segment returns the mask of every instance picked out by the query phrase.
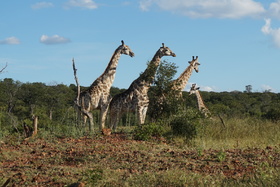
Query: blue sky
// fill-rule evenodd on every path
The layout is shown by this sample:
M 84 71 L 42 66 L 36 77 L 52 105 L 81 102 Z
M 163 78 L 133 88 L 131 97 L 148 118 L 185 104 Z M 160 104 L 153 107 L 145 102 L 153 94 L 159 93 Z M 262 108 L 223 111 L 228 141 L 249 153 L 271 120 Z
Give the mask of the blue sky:
M 1 2 L 0 11 L 0 68 L 8 64 L 6 70 L 0 75 L 0 79 L 9 78 L 23 82 L 42 82 L 48 84 L 75 84 L 72 67 L 72 58 L 75 58 L 79 81 L 81 85 L 88 86 L 99 76 L 103 73 L 115 49 L 120 45 L 122 39 L 133 51 L 136 57 L 121 56 L 113 86 L 125 88 L 145 70 L 147 61 L 151 60 L 155 53 L 164 42 L 178 57 L 165 57 L 161 59 L 173 62 L 178 66 L 178 72 L 175 76 L 176 79 L 187 67 L 193 56 L 199 56 L 200 68 L 200 73 L 193 73 L 185 90 L 189 92 L 190 84 L 195 83 L 206 91 L 244 91 L 246 85 L 252 85 L 253 91 L 261 92 L 267 90 L 279 93 L 280 89 L 280 0 L 129 0 L 47 0 L 43 1 L 27 0 L 10 0 Z

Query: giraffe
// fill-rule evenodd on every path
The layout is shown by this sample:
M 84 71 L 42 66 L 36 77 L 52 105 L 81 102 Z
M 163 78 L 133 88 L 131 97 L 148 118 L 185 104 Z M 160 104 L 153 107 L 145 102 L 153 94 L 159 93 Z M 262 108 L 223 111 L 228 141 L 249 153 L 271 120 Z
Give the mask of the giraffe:
M 175 93 L 177 97 L 181 97 L 182 96 L 182 92 L 186 86 L 190 77 L 192 74 L 192 73 L 194 69 L 197 73 L 199 72 L 199 68 L 198 68 L 200 64 L 198 61 L 198 57 L 197 55 L 195 59 L 193 55 L 192 60 L 193 61 L 189 61 L 189 65 L 181 75 L 176 79 L 172 81 L 170 86 L 172 90 L 176 91 L 178 93 Z
M 93 130 L 93 118 L 92 113 L 90 113 L 91 110 L 98 109 L 100 110 L 100 120 L 99 129 L 102 130 L 105 126 L 105 121 L 108 108 L 111 98 L 110 93 L 110 89 L 112 85 L 114 80 L 119 59 L 121 55 L 121 54 L 128 55 L 133 58 L 134 54 L 130 48 L 126 45 L 124 43 L 122 39 L 121 43 L 123 43 L 116 49 L 111 58 L 105 70 L 102 75 L 97 78 L 91 85 L 88 89 L 80 93 L 79 98 L 79 106 L 80 110 L 79 111 L 83 114 L 84 124 L 86 124 L 87 120 L 88 117 L 90 121 L 90 125 L 89 128 Z
M 115 130 L 117 123 L 122 115 L 126 112 L 136 112 L 137 119 L 139 124 L 144 124 L 147 110 L 148 110 L 149 100 L 148 95 L 148 91 L 154 79 L 155 74 L 157 69 L 163 56 L 171 56 L 176 57 L 176 54 L 171 51 L 168 47 L 164 46 L 164 43 L 162 43 L 162 47 L 156 52 L 153 58 L 149 63 L 148 66 L 144 72 L 140 74 L 140 76 L 132 82 L 128 89 L 121 93 L 113 97 L 110 103 L 109 109 L 110 111 L 110 121 L 111 119 L 110 128 Z
M 197 101 L 199 110 L 203 113 L 205 117 L 210 117 L 211 115 L 210 111 L 209 110 L 205 105 L 203 101 L 202 97 L 199 91 L 199 87 L 196 87 L 196 84 L 192 84 L 190 91 L 190 94 L 189 95 L 195 94 L 197 98 Z
M 156 102 L 160 110 L 163 110 L 163 105 L 166 101 L 167 103 L 165 104 L 170 104 L 167 100 L 167 96 L 171 96 L 173 98 L 177 99 L 182 98 L 182 92 L 186 86 L 191 75 L 194 69 L 197 73 L 199 72 L 199 68 L 198 68 L 200 64 L 198 61 L 198 57 L 197 55 L 195 59 L 193 55 L 192 60 L 193 61 L 188 61 L 189 65 L 185 70 L 186 71 L 182 72 L 180 76 L 176 79 L 170 82 L 168 91 L 167 93 L 161 93 L 157 98 Z

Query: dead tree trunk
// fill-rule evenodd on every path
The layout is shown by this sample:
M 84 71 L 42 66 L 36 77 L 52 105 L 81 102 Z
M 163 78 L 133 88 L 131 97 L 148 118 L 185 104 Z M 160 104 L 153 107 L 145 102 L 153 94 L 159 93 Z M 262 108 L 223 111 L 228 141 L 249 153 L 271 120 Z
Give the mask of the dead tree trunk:
M 34 116 L 33 119 L 33 130 L 32 137 L 36 136 L 38 132 L 38 116 Z
M 81 121 L 81 115 L 85 115 L 86 116 L 91 120 L 92 120 L 92 114 L 84 109 L 80 104 L 79 99 L 80 101 L 80 87 L 77 76 L 77 70 L 75 66 L 74 58 L 72 59 L 73 65 L 74 76 L 77 86 L 77 93 L 75 101 L 74 99 L 75 108 L 79 111 L 77 112 L 78 114 L 78 118 L 77 122 L 78 121 L 77 125 L 79 126 Z M 93 124 L 93 122 L 90 122 L 90 124 Z
M 80 91 L 80 87 L 77 76 L 77 70 L 75 66 L 74 58 L 72 59 L 73 65 L 74 76 L 77 86 L 77 93 L 75 101 L 74 101 L 76 105 L 79 105 L 79 101 Z
M 77 87 L 77 92 L 76 97 L 74 101 L 74 106 L 77 112 L 77 126 L 80 126 L 81 120 L 81 108 L 79 104 L 80 88 L 80 87 L 77 76 L 77 70 L 75 66 L 74 57 L 72 60 L 73 69 L 74 73 L 74 77 Z
M 33 121 L 33 127 L 29 127 L 26 123 L 23 124 L 24 134 L 24 135 L 27 140 L 29 137 L 33 137 L 37 135 L 38 131 L 38 116 L 33 115 L 35 116 L 32 117 Z

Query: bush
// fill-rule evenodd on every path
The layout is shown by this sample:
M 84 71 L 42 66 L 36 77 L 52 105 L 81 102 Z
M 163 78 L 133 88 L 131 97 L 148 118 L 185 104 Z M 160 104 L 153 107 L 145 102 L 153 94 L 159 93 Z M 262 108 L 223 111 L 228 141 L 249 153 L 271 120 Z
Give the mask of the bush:
M 268 119 L 273 121 L 275 122 L 280 120 L 280 109 L 278 108 L 273 108 L 271 109 L 267 112 L 267 113 L 262 116 L 264 119 Z
M 146 141 L 149 140 L 153 137 L 161 137 L 163 135 L 164 131 L 164 129 L 162 125 L 158 123 L 149 123 L 142 125 L 138 125 L 135 129 L 133 133 L 134 137 L 134 139 L 138 140 L 142 140 Z
M 201 119 L 201 114 L 190 109 L 188 109 L 181 111 L 178 115 L 174 116 L 174 118 L 170 121 L 170 125 L 172 130 L 172 133 L 176 136 L 182 136 L 187 139 L 185 140 L 190 140 L 196 137 L 198 132 L 199 122 L 200 117 Z

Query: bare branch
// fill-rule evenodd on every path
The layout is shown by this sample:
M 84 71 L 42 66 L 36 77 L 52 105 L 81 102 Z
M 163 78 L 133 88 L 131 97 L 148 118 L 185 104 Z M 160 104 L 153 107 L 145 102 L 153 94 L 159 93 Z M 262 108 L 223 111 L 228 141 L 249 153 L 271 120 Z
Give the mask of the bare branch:
M 1 74 L 6 68 L 8 64 L 7 62 L 6 64 L 0 71 Z
M 75 102 L 77 106 L 78 105 L 79 106 L 78 102 L 79 103 L 80 89 L 80 87 L 77 76 L 77 70 L 75 66 L 74 58 L 72 59 L 73 65 L 74 76 L 77 86 L 77 94 Z

